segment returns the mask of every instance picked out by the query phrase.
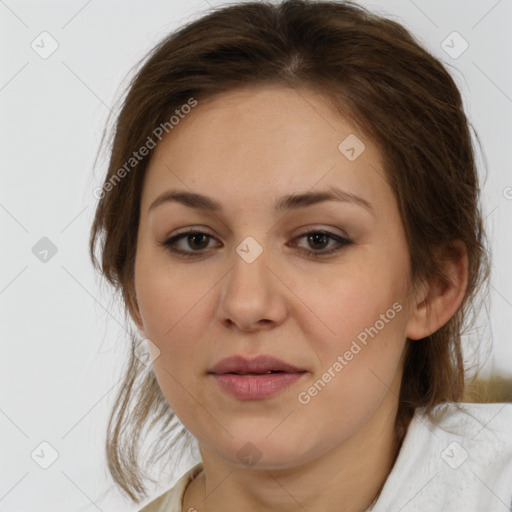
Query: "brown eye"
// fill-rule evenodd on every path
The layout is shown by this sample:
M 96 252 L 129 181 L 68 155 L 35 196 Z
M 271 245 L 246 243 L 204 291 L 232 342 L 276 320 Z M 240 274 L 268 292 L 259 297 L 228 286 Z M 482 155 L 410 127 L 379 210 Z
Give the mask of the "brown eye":
M 340 251 L 345 247 L 352 244 L 352 241 L 330 232 L 312 231 L 295 238 L 298 239 L 306 239 L 308 247 L 301 247 L 295 243 L 291 245 L 300 248 L 308 257 L 319 258 Z M 172 237 L 159 244 L 166 247 L 170 252 L 185 257 L 192 257 L 204 255 L 209 247 L 209 242 L 215 240 L 213 236 L 203 232 L 197 231 L 189 231 Z M 336 242 L 329 248 L 329 241 Z
M 160 244 L 166 247 L 170 252 L 178 254 L 185 257 L 201 256 L 209 246 L 209 242 L 215 238 L 206 233 L 198 231 L 189 231 L 172 237 Z
M 194 249 L 204 249 L 208 244 L 208 240 L 209 236 L 203 233 L 192 233 L 194 234 L 189 234 L 186 239 L 190 247 Z
M 319 258 L 340 251 L 347 246 L 351 245 L 353 242 L 345 238 L 330 232 L 316 231 L 312 231 L 301 235 L 296 239 L 306 239 L 308 246 L 315 250 L 311 250 L 306 247 L 301 247 L 296 244 L 292 245 L 302 249 L 307 255 L 307 256 Z M 332 246 L 326 249 L 326 248 L 331 240 L 335 242 Z
M 309 234 L 307 240 L 311 247 L 315 249 L 324 249 L 326 244 L 328 244 L 329 238 L 331 238 L 327 235 L 323 233 L 312 233 L 314 234 Z

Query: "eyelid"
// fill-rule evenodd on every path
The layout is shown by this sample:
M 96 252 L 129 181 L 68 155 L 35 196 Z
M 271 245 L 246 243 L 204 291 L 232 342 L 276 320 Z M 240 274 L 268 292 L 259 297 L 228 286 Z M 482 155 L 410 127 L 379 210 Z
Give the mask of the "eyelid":
M 311 227 L 306 227 L 298 234 L 293 237 L 291 246 L 296 247 L 304 254 L 310 257 L 318 260 L 341 251 L 346 247 L 353 244 L 352 240 L 348 236 L 336 234 L 328 229 Z M 211 239 L 217 240 L 215 236 L 209 233 L 201 227 L 190 227 L 174 234 L 158 244 L 162 246 L 173 254 L 183 258 L 197 258 L 208 255 L 212 248 L 203 250 L 193 251 L 184 250 L 176 248 L 176 244 L 188 235 L 199 234 L 205 235 Z M 328 249 L 324 249 L 319 251 L 310 250 L 303 247 L 298 247 L 296 240 L 311 234 L 321 234 L 336 242 L 334 246 Z
M 178 232 L 173 232 L 173 234 L 166 237 L 166 239 L 168 239 L 173 238 L 182 234 L 196 233 L 207 234 L 212 237 L 215 236 L 211 234 L 209 229 L 205 226 L 199 225 L 191 227 L 189 227 L 181 228 L 183 229 L 176 231 Z
M 329 248 L 318 251 L 314 251 L 303 247 L 298 247 L 300 250 L 308 256 L 318 260 L 340 252 L 346 247 L 353 244 L 352 240 L 345 236 L 339 235 L 328 230 L 322 229 L 309 229 L 304 232 L 294 237 L 292 247 L 297 247 L 297 243 L 294 241 L 307 235 L 312 234 L 319 234 L 327 236 L 328 238 L 336 243 Z
M 300 230 L 298 234 L 294 237 L 300 236 L 311 233 L 321 233 L 323 232 L 327 234 L 334 235 L 344 238 L 348 240 L 350 238 L 346 232 L 333 232 L 333 230 L 339 228 L 328 227 L 320 225 L 316 226 L 308 226 Z

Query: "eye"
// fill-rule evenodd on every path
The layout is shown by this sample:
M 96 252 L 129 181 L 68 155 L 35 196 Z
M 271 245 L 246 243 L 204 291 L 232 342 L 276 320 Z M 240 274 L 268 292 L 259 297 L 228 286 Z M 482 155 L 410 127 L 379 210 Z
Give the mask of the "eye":
M 176 253 L 185 257 L 192 257 L 198 255 L 203 249 L 208 248 L 208 242 L 215 238 L 210 235 L 201 231 L 187 231 L 189 232 L 182 233 L 172 237 L 160 244 L 169 249 L 171 252 Z M 188 247 L 194 249 L 190 251 L 178 246 L 178 243 L 184 241 Z
M 306 248 L 303 249 L 307 256 L 317 258 L 332 254 L 341 251 L 346 246 L 352 244 L 352 241 L 348 240 L 348 239 L 327 231 L 310 231 L 299 236 L 295 240 L 305 238 L 310 247 L 319 250 L 310 250 Z M 330 240 L 337 242 L 327 250 L 325 248 L 329 241 Z M 292 246 L 296 246 L 296 244 L 292 244 Z
M 209 242 L 215 239 L 213 236 L 201 231 L 194 230 L 182 233 L 174 236 L 160 243 L 171 252 L 184 257 L 190 257 L 199 256 L 205 252 L 209 248 Z M 295 238 L 297 240 L 305 238 L 307 242 L 314 250 L 310 250 L 306 248 L 300 248 L 308 257 L 318 258 L 341 251 L 344 247 L 353 243 L 352 241 L 328 231 L 309 231 Z M 326 250 L 326 246 L 330 240 L 336 242 L 335 244 Z M 298 247 L 296 243 L 292 243 L 291 247 Z M 185 247 L 178 245 L 183 242 Z

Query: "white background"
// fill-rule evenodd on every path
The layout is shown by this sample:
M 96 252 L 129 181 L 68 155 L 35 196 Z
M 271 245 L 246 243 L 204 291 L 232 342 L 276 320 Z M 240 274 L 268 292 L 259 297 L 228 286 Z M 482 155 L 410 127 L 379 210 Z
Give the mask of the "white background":
M 0 174 L 0 222 L 3 232 L 0 273 L 1 340 L 0 377 L 0 510 L 4 512 L 124 511 L 138 508 L 123 500 L 112 484 L 107 475 L 103 451 L 107 414 L 116 389 L 127 344 L 121 311 L 116 308 L 94 274 L 87 254 L 89 230 L 96 201 L 91 193 L 106 171 L 104 159 L 93 165 L 106 119 L 126 82 L 126 75 L 153 45 L 178 26 L 205 13 L 220 2 L 155 0 L 151 2 L 111 0 L 36 1 L 0 0 L 1 63 L 0 72 Z M 512 215 L 511 131 L 512 107 L 511 41 L 512 3 L 507 0 L 434 0 L 395 0 L 363 3 L 402 22 L 437 56 L 449 65 L 465 98 L 468 112 L 485 148 L 489 174 L 484 186 L 484 209 L 494 255 L 489 319 L 484 318 L 477 332 L 483 342 L 493 342 L 492 351 L 480 350 L 486 370 L 512 374 L 512 345 L 510 338 L 512 307 L 512 241 L 510 222 Z M 49 442 L 60 455 L 54 464 L 44 471 L 31 459 L 31 452 L 43 441 Z M 56 53 L 43 60 L 30 46 L 43 30 L 49 32 L 59 45 Z M 455 60 L 441 49 L 441 42 L 455 30 L 469 43 L 469 48 Z M 31 248 L 44 236 L 56 245 L 58 252 L 45 264 L 35 257 Z M 171 479 L 154 493 L 159 493 L 186 469 L 185 465 L 170 468 Z

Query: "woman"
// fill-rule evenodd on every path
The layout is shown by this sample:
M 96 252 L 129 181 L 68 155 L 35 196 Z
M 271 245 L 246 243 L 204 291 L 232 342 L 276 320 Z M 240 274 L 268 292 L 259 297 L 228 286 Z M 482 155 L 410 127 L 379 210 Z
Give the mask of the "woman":
M 420 47 L 403 27 L 348 2 L 310 2 L 297 0 L 278 3 L 253 2 L 221 8 L 170 35 L 153 50 L 131 84 L 117 120 L 108 173 L 101 191 L 91 236 L 91 256 L 108 280 L 118 288 L 137 328 L 125 380 L 112 413 L 107 444 L 110 474 L 135 503 L 147 494 L 138 454 L 145 436 L 158 425 L 160 436 L 145 460 L 156 463 L 184 435 L 197 442 L 201 459 L 168 491 L 144 507 L 143 511 L 291 510 L 324 511 L 508 510 L 512 501 L 511 405 L 460 405 L 465 383 L 460 337 L 477 292 L 489 274 L 479 201 L 479 187 L 470 132 L 458 89 L 441 63 Z M 138 350 L 143 337 L 150 353 L 145 359 Z M 101 239 L 100 262 L 93 254 Z

